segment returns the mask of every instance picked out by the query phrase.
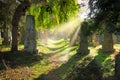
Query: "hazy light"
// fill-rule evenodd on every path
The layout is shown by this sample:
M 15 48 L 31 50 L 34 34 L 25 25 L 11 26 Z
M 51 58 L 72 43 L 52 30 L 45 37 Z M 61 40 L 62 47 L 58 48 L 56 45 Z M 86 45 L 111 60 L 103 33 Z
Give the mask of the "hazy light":
M 89 9 L 88 2 L 90 0 L 78 0 L 78 5 L 79 3 L 81 7 L 80 8 L 80 12 L 78 14 L 79 17 L 83 19 L 87 18 L 90 11 Z
M 47 30 L 47 29 L 42 32 L 41 33 L 41 39 L 40 37 L 41 42 L 39 42 L 45 45 L 53 43 L 58 40 L 62 39 L 65 40 L 63 39 L 67 40 L 69 37 L 70 39 L 70 37 L 72 34 L 76 29 L 77 28 L 78 28 L 76 34 L 75 32 L 76 37 L 78 32 L 79 32 L 80 23 L 84 20 L 82 20 L 78 17 L 74 18 L 74 19 L 67 22 L 66 23 L 55 26 L 54 30 L 53 28 L 52 30 L 54 31 Z M 76 38 L 75 36 L 74 38 Z
M 75 51 L 71 51 L 72 48 L 75 48 L 73 47 L 67 47 L 66 49 L 61 52 L 57 53 L 51 57 L 49 59 L 50 62 L 60 62 L 64 63 L 68 61 L 68 59 L 76 53 Z M 56 59 L 57 59 L 57 60 L 56 61 Z
M 73 35 L 71 40 L 70 45 L 73 45 L 77 38 L 78 38 L 78 34 L 80 31 L 80 26 L 78 26 L 77 29 Z
M 80 25 L 80 22 L 84 21 L 82 20 L 78 17 L 74 18 L 74 19 L 67 22 L 63 24 L 59 25 L 55 28 L 55 32 L 62 32 L 58 34 L 62 34 L 65 33 L 65 35 L 68 35 L 73 32 L 76 28 L 77 27 Z
M 42 36 L 40 39 L 41 42 L 40 43 L 48 48 L 52 49 L 51 50 L 51 52 L 47 54 L 50 54 L 53 56 L 49 57 L 49 61 L 52 62 L 52 61 L 54 62 L 58 62 L 56 61 L 60 62 L 61 60 L 61 63 L 66 62 L 70 57 L 76 53 L 76 52 L 75 50 L 71 51 L 74 47 L 71 47 L 70 44 L 73 44 L 76 39 L 78 35 L 78 33 L 80 29 L 80 23 L 84 20 L 82 20 L 78 17 L 77 17 L 73 19 L 68 21 L 68 22 L 58 25 L 52 30 L 50 31 L 51 30 L 47 30 L 43 31 Z M 72 38 L 70 43 L 70 41 L 71 35 L 73 35 L 73 36 Z M 53 53 L 55 54 L 52 55 L 52 53 Z

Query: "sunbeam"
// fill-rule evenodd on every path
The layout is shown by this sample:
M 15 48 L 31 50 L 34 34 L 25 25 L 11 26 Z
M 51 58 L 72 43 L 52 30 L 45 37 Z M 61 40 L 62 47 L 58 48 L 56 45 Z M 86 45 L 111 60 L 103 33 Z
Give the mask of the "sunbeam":
M 73 18 L 75 19 L 69 20 L 69 21 L 59 25 L 56 25 L 54 28 L 50 29 L 45 29 L 42 34 L 39 35 L 41 35 L 40 39 L 41 43 L 40 41 L 39 43 L 44 46 L 51 51 L 49 52 L 51 53 L 45 53 L 48 55 L 48 59 L 50 63 L 54 63 L 59 64 L 67 62 L 71 56 L 73 56 L 76 52 L 77 46 L 72 46 L 76 41 L 81 27 L 80 26 L 80 25 L 83 21 L 83 19 L 82 19 L 77 16 L 78 17 Z
M 53 43 L 57 40 L 63 39 L 68 40 L 71 38 L 71 34 L 73 38 L 72 39 L 70 44 L 74 44 L 72 43 L 76 40 L 77 36 L 78 33 L 80 28 L 80 24 L 83 20 L 78 17 L 74 18 L 74 19 L 67 22 L 66 23 L 55 26 L 55 28 L 53 29 L 49 29 L 51 30 L 46 29 L 42 32 L 40 33 L 40 37 L 37 38 L 39 38 L 41 42 L 37 42 L 43 44 L 45 44 L 43 45 L 49 44 L 49 45 Z
M 78 26 L 75 31 L 75 32 L 72 37 L 70 42 L 70 46 L 74 45 L 74 44 L 78 37 L 78 33 L 80 32 L 80 26 Z
M 62 24 L 55 28 L 55 32 L 57 33 L 60 32 L 59 35 L 62 35 L 63 38 L 68 37 L 69 37 L 80 24 L 81 21 L 82 23 L 82 20 L 78 17 L 74 18 L 74 19 L 67 22 L 63 24 Z

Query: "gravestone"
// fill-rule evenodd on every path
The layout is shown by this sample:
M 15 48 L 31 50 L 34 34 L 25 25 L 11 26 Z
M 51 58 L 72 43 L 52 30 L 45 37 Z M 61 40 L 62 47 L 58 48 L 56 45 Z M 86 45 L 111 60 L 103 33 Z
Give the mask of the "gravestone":
M 113 38 L 112 34 L 105 31 L 104 34 L 104 39 L 102 45 L 102 51 L 106 53 L 110 53 L 114 52 L 114 47 L 113 46 L 114 42 L 113 44 Z
M 35 25 L 35 21 L 34 16 L 30 15 L 27 15 L 26 20 L 26 24 L 25 37 L 24 47 L 24 51 L 31 53 L 37 53 L 36 44 L 36 36 Z
M 88 54 L 89 53 L 88 44 L 89 46 L 88 39 L 87 29 L 88 27 L 87 22 L 83 22 L 81 25 L 80 31 L 79 34 L 80 39 L 79 44 L 80 44 L 78 49 L 77 52 L 77 53 L 82 54 Z

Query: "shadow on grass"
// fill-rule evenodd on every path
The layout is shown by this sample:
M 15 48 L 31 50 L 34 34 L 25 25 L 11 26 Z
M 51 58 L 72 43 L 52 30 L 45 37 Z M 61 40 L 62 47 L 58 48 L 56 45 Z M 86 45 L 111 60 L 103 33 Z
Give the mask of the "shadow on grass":
M 63 47 L 60 49 L 47 54 L 44 54 L 44 56 L 48 57 L 52 57 L 54 55 L 58 55 L 60 53 L 64 52 L 65 54 L 65 50 L 67 52 L 67 51 L 71 52 L 76 50 L 77 48 L 77 46 L 72 46 L 74 47 Z M 63 55 L 65 55 L 64 53 Z M 66 54 L 67 54 L 68 53 L 66 53 Z M 62 56 L 62 55 L 61 54 L 61 56 Z
M 1 53 L 3 56 L 3 58 L 5 62 L 8 67 L 13 68 L 27 66 L 29 67 L 30 66 L 33 64 L 34 64 L 39 61 L 42 60 L 42 57 L 39 55 L 27 53 L 22 51 L 17 51 L 19 52 L 1 52 Z M 0 70 L 4 70 L 5 68 L 4 64 L 3 66 L 2 58 L 0 58 L 1 59 L 0 62 Z
M 70 41 L 68 40 L 63 39 L 63 40 L 60 41 L 52 44 L 57 45 L 64 43 L 62 42 L 65 42 L 66 43 Z
M 59 67 L 57 69 L 53 69 L 49 72 L 47 73 L 49 74 L 43 74 L 38 77 L 39 78 L 33 79 L 36 80 L 64 80 L 62 79 L 68 75 L 65 75 L 71 72 L 69 71 L 72 71 L 74 65 L 75 67 L 75 65 L 79 60 L 89 54 L 83 54 L 85 55 L 81 54 L 83 55 L 77 54 L 74 55 L 68 60 L 69 61 L 63 64 Z
M 98 61 L 98 63 L 102 64 L 105 60 L 105 59 L 111 55 L 111 53 L 106 53 L 99 51 L 97 57 L 96 55 L 94 59 Z
M 75 67 L 74 71 L 68 76 L 67 76 L 66 80 L 102 80 L 102 73 L 101 68 L 97 63 L 95 59 L 91 61 L 87 66 L 84 66 L 80 67 L 82 66 L 76 67 Z
M 54 51 L 55 50 L 62 49 L 60 48 L 68 47 L 68 44 L 64 44 L 64 45 L 57 47 L 46 47 L 49 49 Z
M 107 58 L 111 55 L 110 54 L 104 53 L 97 53 L 99 54 L 92 59 L 89 57 L 87 57 L 87 58 L 82 61 L 84 62 L 75 65 L 72 72 L 69 74 L 65 80 L 112 80 L 114 79 L 110 76 L 106 77 L 108 78 L 103 78 L 103 72 L 104 74 L 103 68 L 106 67 L 108 66 L 105 66 L 103 67 L 102 64 L 106 59 Z

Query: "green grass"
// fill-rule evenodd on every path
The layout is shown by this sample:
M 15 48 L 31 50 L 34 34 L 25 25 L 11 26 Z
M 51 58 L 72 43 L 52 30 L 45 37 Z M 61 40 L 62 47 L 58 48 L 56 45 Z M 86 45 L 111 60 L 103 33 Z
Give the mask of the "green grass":
M 97 65 L 99 69 L 100 68 L 99 70 L 101 70 L 103 74 L 102 73 L 103 78 L 110 77 L 108 76 L 113 76 L 114 74 L 114 69 L 115 65 L 114 60 L 114 54 L 108 53 L 102 53 L 98 52 L 98 51 L 100 47 L 99 48 L 95 47 L 97 48 L 90 47 L 89 50 L 90 48 L 90 54 L 89 54 L 85 56 L 80 59 L 79 60 L 74 66 L 72 72 L 69 74 L 68 75 L 66 79 L 64 80 L 76 80 L 84 78 L 87 76 L 87 78 L 91 79 L 89 80 L 95 80 L 93 79 L 92 78 L 92 71 L 89 71 L 89 67 L 90 69 L 93 68 L 93 71 L 96 67 Z M 80 73 L 76 71 L 81 71 Z M 96 71 L 97 73 L 97 70 Z
M 95 61 L 99 65 L 101 66 L 101 70 L 103 71 L 103 77 L 107 77 L 113 75 L 114 73 L 114 54 L 102 53 L 98 51 L 101 47 L 102 46 L 93 47 L 89 47 L 91 53 L 82 55 L 75 54 L 77 53 L 76 51 L 78 47 L 78 46 L 69 47 L 68 43 L 69 43 L 68 39 L 66 42 L 64 39 L 60 39 L 62 40 L 54 41 L 56 42 L 52 41 L 49 42 L 51 46 L 48 47 L 49 43 L 48 45 L 41 45 L 37 46 L 37 50 L 38 49 L 40 53 L 37 55 L 26 53 L 21 51 L 13 53 L 11 52 L 5 52 L 10 50 L 10 46 L 6 46 L 2 47 L 2 50 L 4 54 L 4 58 L 7 65 L 11 69 L 5 70 L 5 68 L 1 61 L 0 64 L 0 78 L 3 80 L 10 79 L 17 80 L 18 78 L 29 80 L 34 80 L 32 79 L 39 80 L 43 80 L 50 77 L 52 75 L 51 72 L 54 72 L 54 75 L 57 76 L 57 80 L 78 80 L 74 78 L 77 78 L 80 74 L 80 73 L 78 74 L 76 70 L 83 70 L 82 72 L 85 72 L 82 74 L 86 75 L 90 75 L 89 72 L 87 74 L 86 68 L 90 66 L 91 63 Z M 23 45 L 19 45 L 19 50 L 21 50 L 23 49 Z M 118 45 L 115 45 L 115 48 L 118 48 L 120 45 L 116 44 Z M 85 68 L 86 70 L 84 70 Z
M 120 44 L 120 40 L 119 42 L 116 43 L 119 44 Z
M 32 76 L 32 72 L 30 71 L 32 71 L 32 67 L 31 66 L 41 61 L 42 59 L 43 58 L 39 55 L 30 54 L 25 52 L 20 51 L 18 52 L 13 52 L 15 53 L 11 52 L 6 52 L 0 53 L 4 55 L 3 58 L 5 62 L 6 66 L 7 64 L 8 69 L 6 70 L 5 66 L 4 66 L 2 61 L 0 61 L 1 65 L 0 63 L 0 72 L 1 70 L 0 74 L 0 78 L 3 80 L 10 79 L 14 80 L 22 78 L 20 79 L 28 79 L 30 75 L 31 76 Z
M 107 53 L 99 53 L 95 58 L 98 64 L 99 64 L 103 67 L 101 69 L 103 72 L 103 77 L 106 77 L 114 75 L 114 68 L 115 66 L 114 59 L 113 55 L 115 54 Z

